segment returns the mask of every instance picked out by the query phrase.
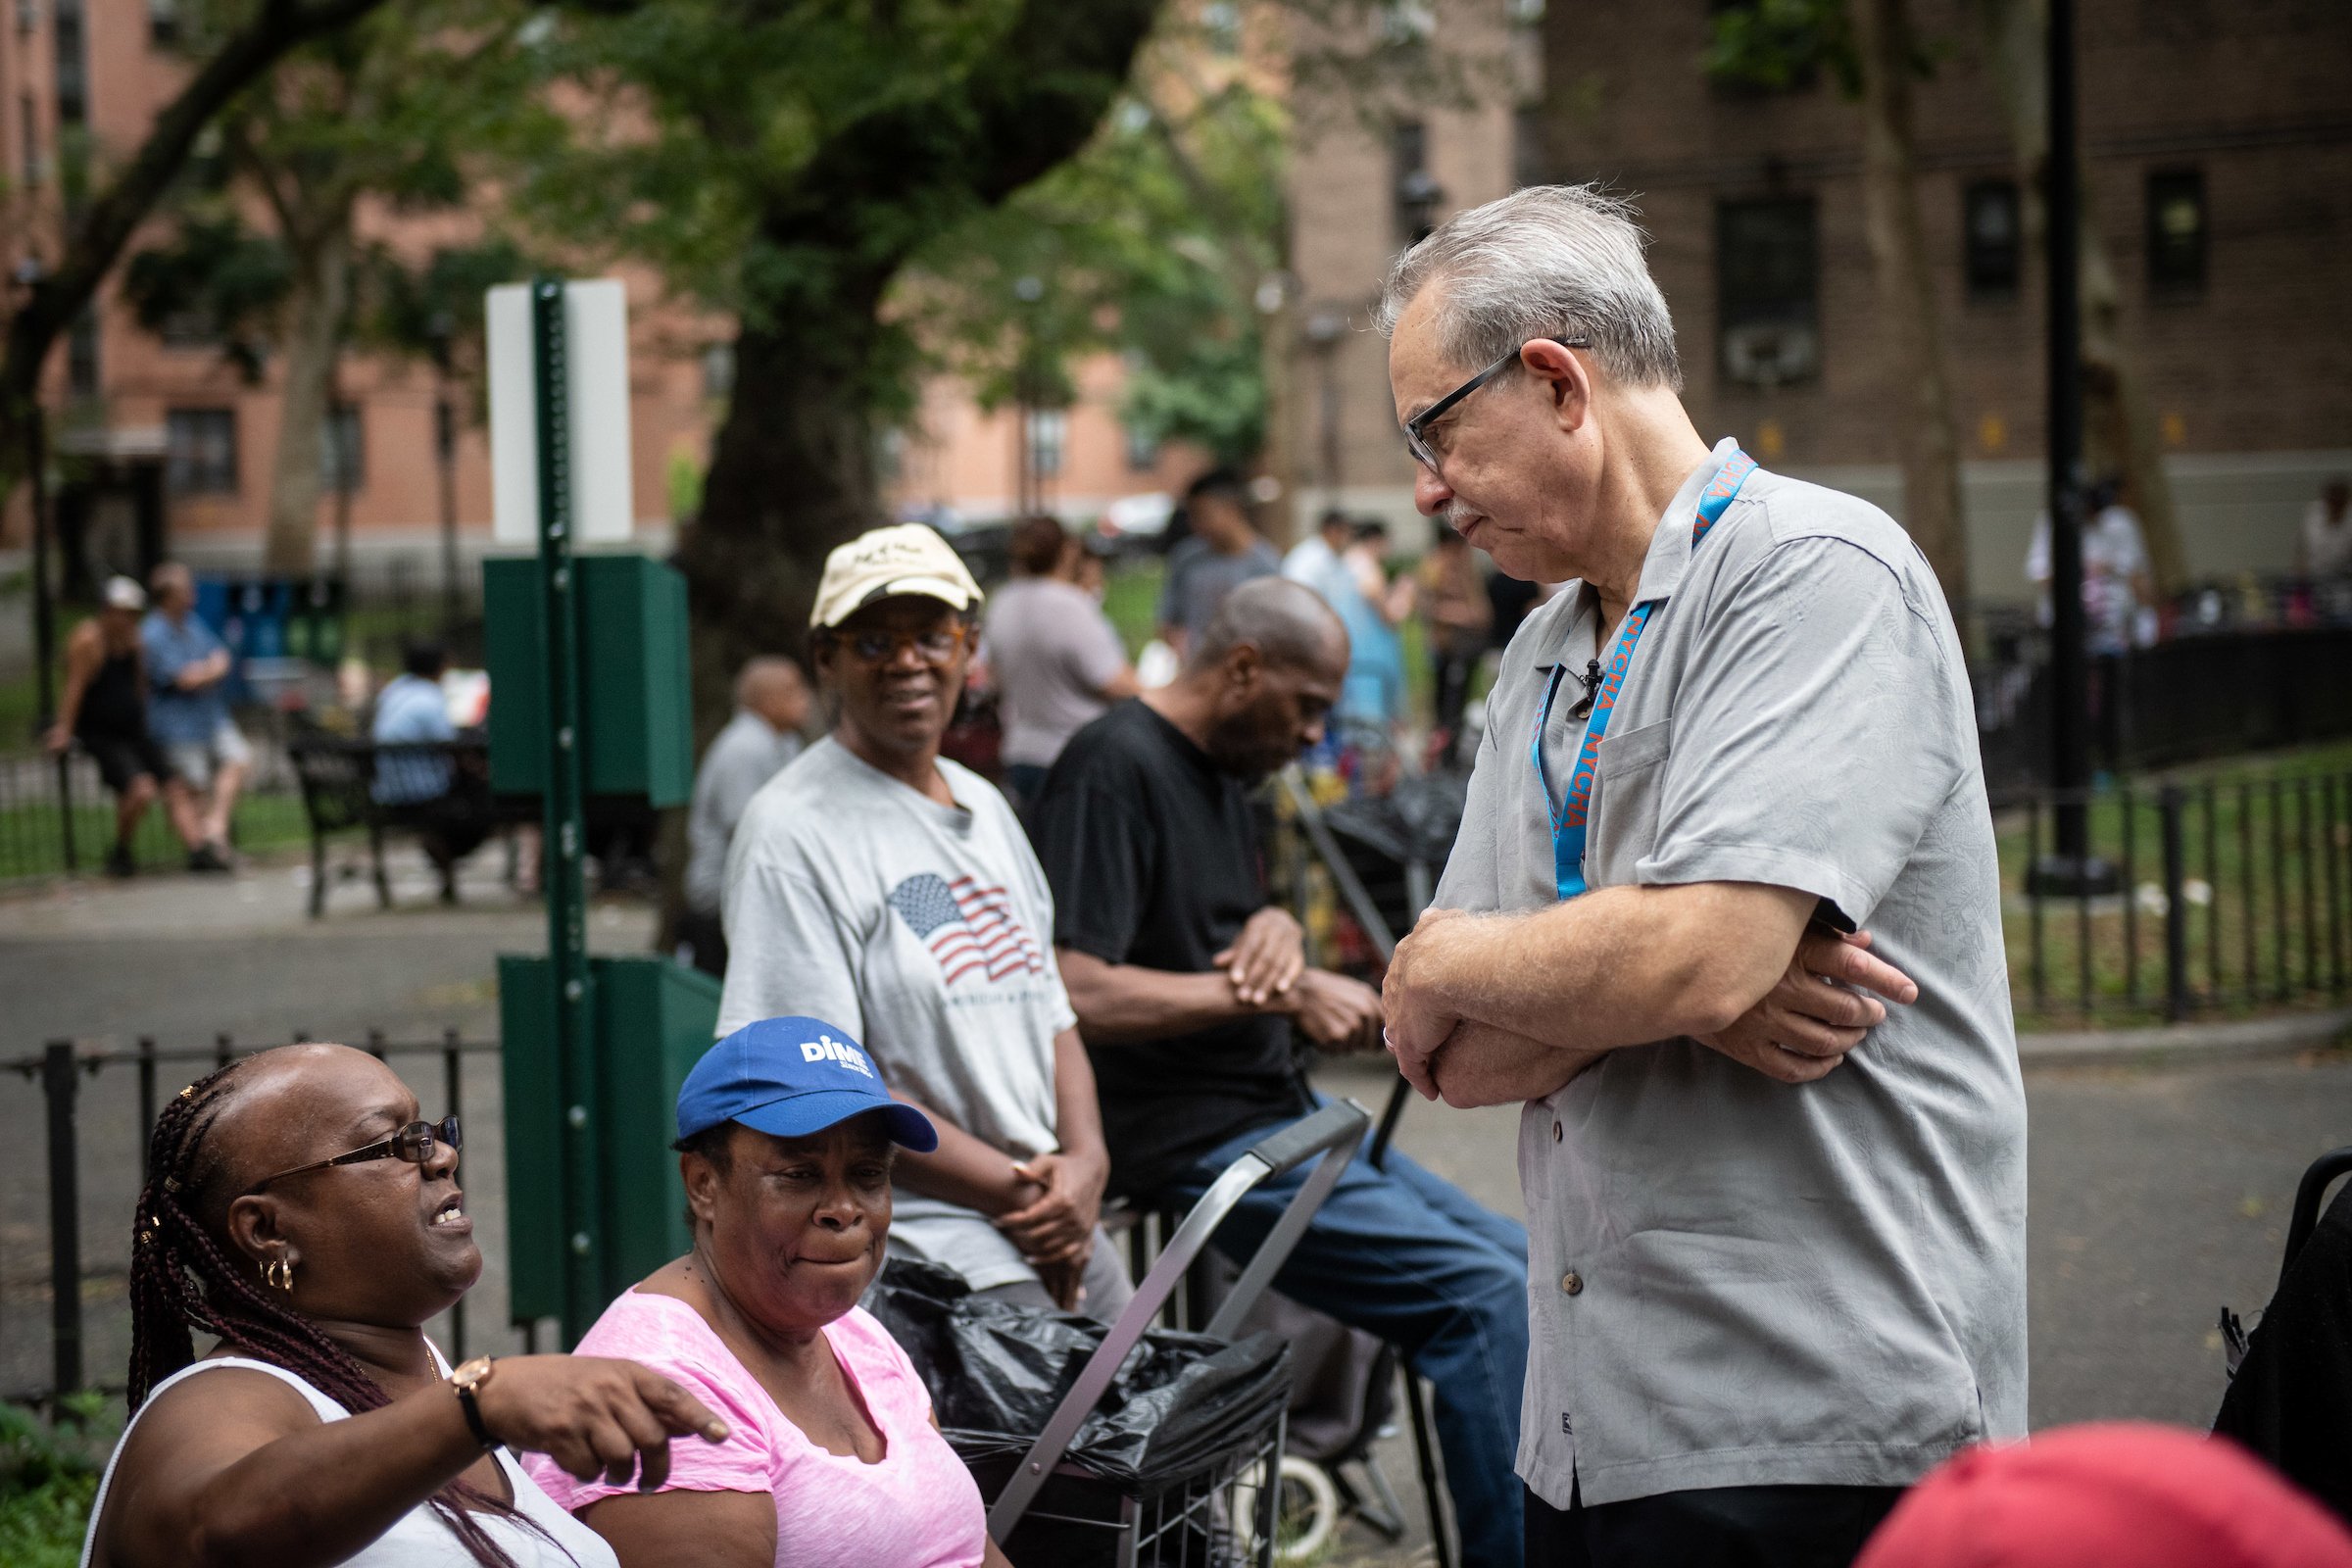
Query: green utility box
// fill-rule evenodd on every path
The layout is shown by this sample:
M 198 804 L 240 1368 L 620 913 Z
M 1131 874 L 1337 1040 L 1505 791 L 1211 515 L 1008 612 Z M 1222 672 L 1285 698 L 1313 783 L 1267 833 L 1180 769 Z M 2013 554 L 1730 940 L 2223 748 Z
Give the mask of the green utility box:
M 582 555 L 575 560 L 580 599 L 580 709 L 584 789 L 589 796 L 636 796 L 656 807 L 681 806 L 691 798 L 694 765 L 686 589 L 682 575 L 665 564 L 640 555 Z M 492 789 L 503 796 L 544 793 L 548 756 L 546 676 L 547 659 L 540 565 L 535 558 L 494 558 L 484 561 L 485 659 L 491 682 L 490 756 Z
M 712 977 L 657 956 L 598 956 L 589 958 L 594 1107 L 604 1211 L 596 1247 L 601 1298 L 609 1299 L 690 1248 L 674 1143 L 676 1098 L 687 1074 L 713 1042 L 721 989 Z M 563 1315 L 565 1261 L 563 1078 L 554 1034 L 555 1011 L 550 963 L 544 956 L 504 955 L 498 959 L 505 1109 L 512 1318 L 518 1322 Z

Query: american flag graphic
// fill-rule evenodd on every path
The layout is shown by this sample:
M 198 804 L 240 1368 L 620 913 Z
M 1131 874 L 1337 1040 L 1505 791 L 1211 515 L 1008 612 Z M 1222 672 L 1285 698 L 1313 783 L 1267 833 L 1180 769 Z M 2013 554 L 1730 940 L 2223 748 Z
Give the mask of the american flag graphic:
M 934 873 L 918 873 L 899 883 L 888 900 L 940 963 L 948 986 L 977 972 L 993 982 L 1016 973 L 1043 974 L 1046 968 L 1041 949 L 1016 917 L 1004 888 L 985 886 L 966 875 L 951 882 Z

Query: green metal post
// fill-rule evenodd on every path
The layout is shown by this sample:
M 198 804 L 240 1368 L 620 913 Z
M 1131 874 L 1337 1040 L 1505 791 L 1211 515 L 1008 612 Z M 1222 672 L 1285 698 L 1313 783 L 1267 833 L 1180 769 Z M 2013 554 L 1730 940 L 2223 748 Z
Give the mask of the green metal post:
M 580 753 L 580 631 L 570 510 L 564 284 L 542 276 L 532 282 L 539 490 L 539 560 L 545 626 L 548 762 L 544 794 L 545 886 L 556 1046 L 564 1102 L 562 1154 L 565 1267 L 562 1316 L 564 1344 L 575 1344 L 603 1308 L 596 1081 L 585 926 L 583 773 Z

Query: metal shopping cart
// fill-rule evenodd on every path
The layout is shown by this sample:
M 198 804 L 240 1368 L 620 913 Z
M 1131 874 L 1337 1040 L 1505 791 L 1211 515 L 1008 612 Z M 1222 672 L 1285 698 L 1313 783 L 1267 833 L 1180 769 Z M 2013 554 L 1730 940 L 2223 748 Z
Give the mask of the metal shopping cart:
M 1271 1133 L 1228 1166 L 1173 1231 L 1119 1320 L 1106 1330 L 1079 1319 L 997 1303 L 917 1303 L 929 1320 L 914 1322 L 886 1280 L 877 1314 L 933 1377 L 943 1430 L 965 1460 L 990 1506 L 989 1531 L 1014 1562 L 1111 1568 L 1272 1568 L 1289 1381 L 1288 1348 L 1262 1337 L 1234 1344 L 1237 1328 L 1292 1251 L 1361 1141 L 1371 1118 L 1360 1105 L 1341 1101 Z M 1219 1225 L 1250 1191 L 1313 1159 L 1315 1165 L 1200 1335 L 1151 1327 Z M 1027 1380 L 1041 1409 L 1066 1368 L 1071 1346 L 1100 1339 L 1038 1431 L 971 1430 L 957 1420 L 954 1361 L 961 1348 L 984 1338 L 1009 1384 Z M 1017 1413 L 1024 1391 L 1011 1387 L 995 1407 Z

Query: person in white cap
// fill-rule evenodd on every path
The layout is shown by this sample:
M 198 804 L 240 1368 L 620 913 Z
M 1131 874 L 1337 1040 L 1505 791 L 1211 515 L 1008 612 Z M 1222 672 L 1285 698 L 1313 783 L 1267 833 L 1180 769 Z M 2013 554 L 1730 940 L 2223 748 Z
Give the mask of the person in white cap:
M 823 1017 L 863 1042 L 895 1098 L 921 1108 L 939 1130 L 939 1149 L 901 1160 L 893 1248 L 958 1273 L 976 1293 L 1112 1319 L 1133 1292 L 1098 1222 L 1108 1170 L 1094 1078 L 1053 953 L 1054 908 L 1044 874 L 1009 805 L 988 781 L 939 753 L 962 687 L 982 593 L 961 560 L 929 526 L 905 524 L 875 529 L 831 552 L 811 614 L 810 661 L 831 710 L 833 729 L 766 782 L 745 809 L 728 852 L 720 905 L 728 955 L 717 1029 L 721 1036 L 761 1018 L 793 1014 Z
M 108 874 L 127 878 L 135 869 L 131 846 L 135 831 L 169 776 L 169 763 L 148 731 L 144 660 L 140 626 L 147 597 L 135 579 L 116 575 L 105 584 L 99 613 L 78 625 L 69 637 L 65 658 L 65 686 L 55 719 L 44 739 L 50 752 L 61 755 L 77 741 L 98 765 L 104 783 L 117 797 L 117 839 L 104 863 Z

